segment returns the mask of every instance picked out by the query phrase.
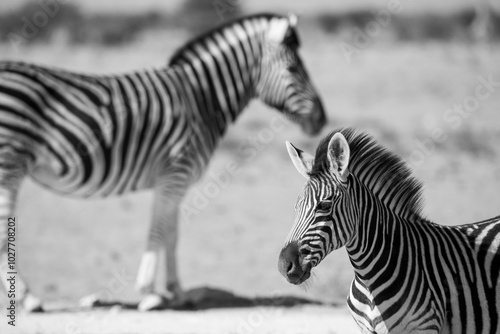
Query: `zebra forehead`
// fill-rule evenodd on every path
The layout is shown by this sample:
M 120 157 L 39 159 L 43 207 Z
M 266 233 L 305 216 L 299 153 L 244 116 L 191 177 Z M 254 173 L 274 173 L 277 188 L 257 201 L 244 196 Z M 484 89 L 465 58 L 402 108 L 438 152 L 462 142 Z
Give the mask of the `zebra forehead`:
M 329 195 L 331 191 L 330 186 L 326 184 L 326 183 L 319 179 L 310 179 L 305 186 L 303 191 L 299 199 L 310 201 L 320 200 Z

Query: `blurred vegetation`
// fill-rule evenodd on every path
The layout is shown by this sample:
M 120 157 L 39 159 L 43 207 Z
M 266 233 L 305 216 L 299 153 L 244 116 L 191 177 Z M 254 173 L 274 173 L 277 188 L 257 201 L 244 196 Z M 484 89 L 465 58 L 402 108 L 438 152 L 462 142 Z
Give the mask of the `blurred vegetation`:
M 473 27 L 476 22 L 477 12 L 471 8 L 460 12 L 445 14 L 423 13 L 410 15 L 400 14 L 394 14 L 387 20 L 388 24 L 378 24 L 381 28 L 379 34 L 398 41 L 446 40 L 473 41 L 476 36 Z M 353 28 L 358 27 L 366 35 L 369 25 L 374 22 L 378 22 L 374 12 L 370 10 L 362 10 L 348 13 L 338 14 L 324 14 L 318 17 L 318 21 L 323 30 L 330 33 L 340 34 L 349 37 L 355 37 L 348 34 L 355 35 Z M 489 12 L 488 22 L 483 23 L 488 26 L 488 39 L 493 40 L 500 40 L 500 14 L 493 12 Z
M 224 22 L 244 15 L 243 11 L 240 5 L 240 0 L 217 0 L 213 1 L 199 0 L 186 0 L 183 4 L 176 16 L 186 18 L 179 23 L 179 26 L 189 30 L 192 34 L 199 34 Z
M 83 12 L 74 4 L 62 4 L 50 14 L 36 2 L 32 2 L 14 11 L 0 14 L 0 42 L 11 42 L 15 37 L 25 42 L 50 42 L 56 40 L 62 40 L 71 44 L 93 43 L 110 46 L 131 42 L 143 33 L 153 29 L 184 29 L 194 34 L 198 34 L 225 22 L 245 14 L 240 5 L 240 0 L 186 0 L 176 13 L 166 13 L 152 12 L 128 14 L 119 13 L 113 14 L 92 14 Z M 444 14 L 416 14 L 409 16 L 404 14 L 392 15 L 386 25 L 381 27 L 379 34 L 395 41 L 420 40 L 452 40 L 471 41 L 475 39 L 473 27 L 477 13 L 472 8 L 458 13 Z M 356 31 L 366 33 L 368 25 L 376 22 L 375 11 L 369 10 L 362 10 L 339 14 L 329 13 L 301 18 L 301 25 L 318 27 L 328 33 L 338 35 L 347 40 L 355 38 Z M 500 40 L 500 14 L 492 12 L 489 17 L 488 28 L 488 40 Z M 26 31 L 33 32 L 32 36 L 27 36 Z
M 16 11 L 0 14 L 0 41 L 10 41 L 16 35 L 31 42 L 48 42 L 57 38 L 73 44 L 94 43 L 106 45 L 115 45 L 132 41 L 140 32 L 158 26 L 163 19 L 161 15 L 153 12 L 136 14 L 103 14 L 95 15 L 83 13 L 78 7 L 73 4 L 60 5 L 53 13 L 47 13 L 37 2 L 30 2 Z M 40 18 L 44 16 L 47 18 L 46 24 L 37 24 L 37 22 L 43 23 Z M 26 31 L 30 33 L 35 29 L 36 32 L 32 38 Z
M 465 154 L 476 160 L 480 158 L 493 163 L 496 157 L 497 145 L 500 139 L 500 131 L 491 129 L 475 129 L 468 127 L 464 127 L 449 133 L 449 139 L 441 143 L 435 143 L 437 150 L 443 153 L 454 154 Z M 425 136 L 420 136 L 421 140 L 425 139 Z
M 185 29 L 194 34 L 198 34 L 236 17 L 243 15 L 237 0 L 218 0 L 214 1 L 194 0 L 189 0 L 175 13 L 144 12 L 135 14 L 125 14 L 121 13 L 113 14 L 91 14 L 83 12 L 80 8 L 73 4 L 62 4 L 50 14 L 36 2 L 30 2 L 16 10 L 6 13 L 0 13 L 0 42 L 10 42 L 12 37 L 31 42 L 48 42 L 58 39 L 75 44 L 94 43 L 111 46 L 130 42 L 142 33 L 154 29 Z M 34 36 L 30 36 L 34 30 Z

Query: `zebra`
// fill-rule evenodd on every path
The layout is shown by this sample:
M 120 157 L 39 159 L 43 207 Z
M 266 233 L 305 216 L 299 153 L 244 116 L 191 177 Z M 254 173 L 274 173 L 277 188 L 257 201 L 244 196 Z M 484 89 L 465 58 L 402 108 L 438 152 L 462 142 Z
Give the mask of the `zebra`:
M 329 134 L 318 146 L 314 157 L 287 142 L 287 149 L 295 168 L 308 180 L 295 205 L 295 222 L 279 255 L 278 270 L 291 284 L 300 285 L 310 277 L 312 268 L 316 266 L 333 250 L 345 246 L 354 271 L 354 277 L 347 300 L 352 315 L 362 333 L 500 333 L 500 216 L 476 223 L 454 226 L 443 226 L 430 221 L 422 215 L 421 183 L 415 179 L 404 160 L 383 147 L 368 135 L 350 128 L 345 128 Z
M 319 94 L 310 79 L 299 54 L 300 43 L 297 33 L 297 17 L 292 14 L 285 16 L 265 13 L 247 16 L 225 24 L 188 42 L 174 53 L 167 66 L 117 75 L 97 75 L 83 74 L 21 62 L 0 62 L 0 268 L 3 278 L 7 271 L 7 220 L 14 215 L 16 195 L 22 181 L 27 175 L 45 187 L 64 195 L 86 198 L 99 198 L 152 188 L 155 193 L 152 223 L 149 232 L 146 249 L 141 258 L 136 285 L 143 296 L 138 306 L 142 310 L 157 308 L 169 297 L 181 301 L 183 294 L 177 275 L 176 250 L 179 206 L 190 185 L 201 177 L 220 139 L 252 98 L 257 98 L 286 115 L 302 127 L 304 132 L 311 135 L 318 133 L 327 121 Z M 43 310 L 41 300 L 32 293 L 22 277 L 17 276 L 17 299 L 27 311 Z M 155 290 L 155 282 L 158 271 L 166 269 L 166 296 Z M 159 258 L 166 251 L 166 260 L 160 267 Z

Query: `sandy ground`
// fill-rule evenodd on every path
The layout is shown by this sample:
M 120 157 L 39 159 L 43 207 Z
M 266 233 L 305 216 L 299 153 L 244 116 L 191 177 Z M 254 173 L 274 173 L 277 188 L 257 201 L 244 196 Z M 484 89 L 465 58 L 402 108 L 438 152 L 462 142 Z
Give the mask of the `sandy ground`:
M 199 333 L 210 333 L 217 334 L 226 333 L 245 334 L 260 333 L 273 334 L 277 333 L 284 334 L 312 333 L 319 334 L 353 334 L 359 332 L 347 309 L 343 307 L 309 306 L 291 308 L 271 307 L 216 309 L 197 311 L 156 311 L 149 313 L 144 313 L 116 308 L 94 311 L 60 312 L 53 312 L 46 314 L 24 314 L 19 317 L 18 324 L 15 329 L 0 326 L 1 333 L 6 334 L 62 333 L 68 334 L 89 333 L 119 333 L 123 334 L 142 333 L 174 333 L 178 334 Z

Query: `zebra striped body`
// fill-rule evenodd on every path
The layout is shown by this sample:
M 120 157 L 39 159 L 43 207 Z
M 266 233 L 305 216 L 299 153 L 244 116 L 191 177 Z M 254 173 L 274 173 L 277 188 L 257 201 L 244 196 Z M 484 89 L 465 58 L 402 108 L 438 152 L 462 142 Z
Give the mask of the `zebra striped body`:
M 195 130 L 203 126 L 203 121 L 196 119 L 195 109 L 189 109 L 181 88 L 189 85 L 181 82 L 173 75 L 174 71 L 154 70 L 113 77 L 98 77 L 78 75 L 64 71 L 19 63 L 0 63 L 0 85 L 2 120 L 1 128 L 1 147 L 11 149 L 21 164 L 26 165 L 32 177 L 42 184 L 61 193 L 84 197 L 104 197 L 152 187 L 161 173 L 170 168 L 183 158 L 200 164 L 189 170 L 202 171 L 216 145 L 217 138 L 203 139 L 204 133 Z M 206 146 L 201 152 L 206 153 L 199 162 L 188 155 L 199 153 L 194 148 L 201 142 Z
M 452 227 L 438 225 L 423 221 L 412 221 L 396 220 L 392 222 L 374 226 L 364 226 L 359 229 L 359 235 L 368 235 L 369 239 L 358 238 L 355 243 L 346 245 L 347 250 L 356 274 L 349 294 L 348 305 L 358 325 L 369 333 L 410 333 L 414 332 L 443 333 L 498 333 L 499 329 L 498 318 L 500 314 L 500 252 L 498 248 L 500 243 L 500 216 L 485 222 Z M 371 237 L 378 232 L 383 237 L 377 238 Z M 365 246 L 374 251 L 367 253 Z M 369 232 L 364 229 L 375 229 Z
M 500 216 L 483 222 L 457 226 L 444 226 L 433 223 L 422 217 L 420 207 L 420 186 L 400 158 L 390 153 L 366 136 L 347 129 L 327 137 L 320 145 L 314 158 L 290 145 L 289 150 L 295 165 L 309 179 L 298 202 L 296 221 L 280 257 L 279 269 L 291 283 L 299 284 L 309 277 L 311 269 L 317 265 L 333 250 L 345 246 L 355 273 L 348 299 L 348 305 L 355 320 L 363 333 L 498 333 L 500 329 Z
M 0 270 L 6 273 L 6 218 L 12 216 L 16 193 L 23 178 L 28 175 L 45 186 L 60 193 L 80 197 L 106 197 L 143 189 L 155 188 L 155 199 L 153 217 L 147 248 L 142 260 L 137 280 L 138 289 L 155 300 L 139 307 L 146 309 L 156 307 L 161 302 L 154 286 L 161 250 L 166 249 L 167 289 L 178 296 L 181 292 L 176 272 L 175 254 L 179 205 L 190 185 L 202 176 L 219 140 L 252 98 L 258 98 L 292 118 L 311 134 L 318 132 L 326 121 L 319 97 L 311 83 L 297 53 L 299 44 L 295 29 L 296 19 L 267 14 L 259 14 L 230 23 L 189 42 L 172 56 L 168 67 L 118 75 L 99 76 L 79 74 L 59 69 L 14 62 L 0 62 L 0 205 L 0 250 Z M 19 279 L 20 301 L 28 294 L 23 280 Z

